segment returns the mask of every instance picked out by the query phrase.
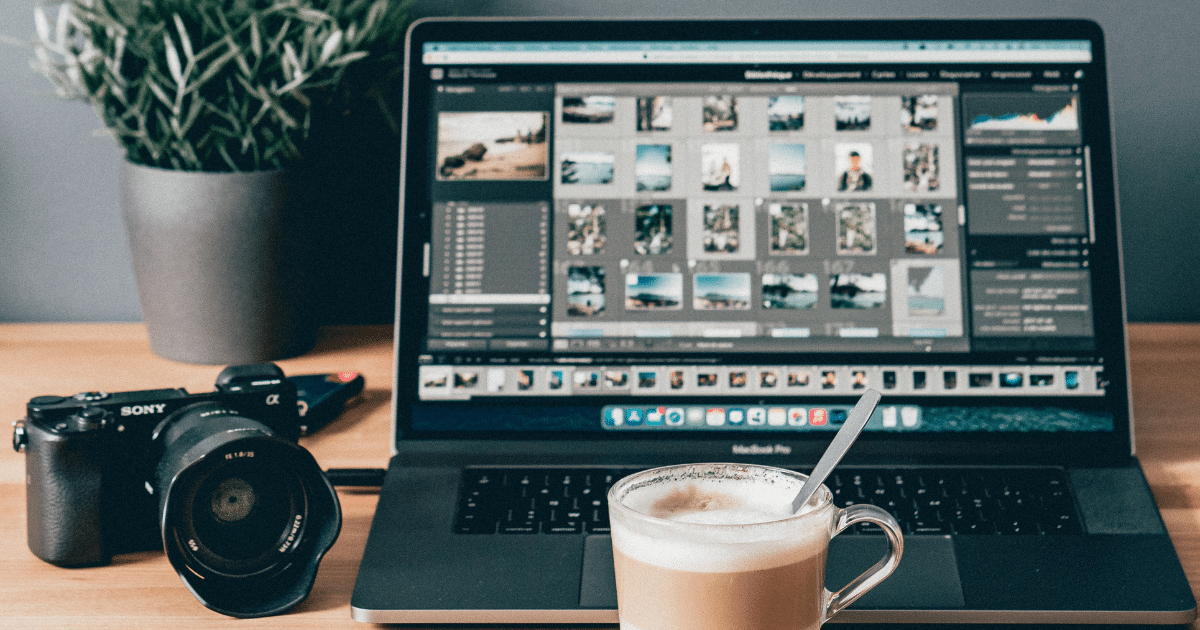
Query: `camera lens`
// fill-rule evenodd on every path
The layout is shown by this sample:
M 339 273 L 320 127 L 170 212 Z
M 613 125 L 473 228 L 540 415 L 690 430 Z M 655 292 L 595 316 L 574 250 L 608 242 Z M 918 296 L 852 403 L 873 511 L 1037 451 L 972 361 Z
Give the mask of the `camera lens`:
M 213 493 L 211 506 L 213 518 L 222 523 L 232 524 L 242 521 L 251 513 L 257 501 L 257 495 L 253 487 L 242 478 L 232 477 L 221 482 Z
M 279 613 L 302 601 L 311 588 L 320 558 L 332 545 L 340 529 L 341 515 L 335 491 L 311 455 L 299 446 L 274 434 L 267 426 L 210 402 L 187 407 L 165 422 L 157 437 L 164 447 L 157 469 L 157 489 L 160 494 L 160 521 L 166 554 L 187 586 L 203 604 L 221 613 L 240 617 L 256 617 Z
M 179 528 L 192 558 L 214 572 L 231 576 L 252 574 L 268 569 L 276 560 L 276 550 L 285 543 L 295 522 L 306 520 L 303 481 L 292 472 L 278 469 L 258 454 L 271 454 L 277 445 L 263 442 L 256 444 L 242 443 L 236 448 L 255 453 L 256 458 L 242 458 L 221 462 L 205 471 L 190 486 Z

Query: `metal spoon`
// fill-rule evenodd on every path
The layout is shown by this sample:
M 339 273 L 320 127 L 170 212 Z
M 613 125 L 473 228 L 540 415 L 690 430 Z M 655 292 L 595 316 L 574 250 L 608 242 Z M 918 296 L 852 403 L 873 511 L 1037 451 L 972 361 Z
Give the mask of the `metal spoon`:
M 797 495 L 792 502 L 793 513 L 797 513 L 809 500 L 840 461 L 854 442 L 869 419 L 881 398 L 881 393 L 869 388 L 859 400 L 849 414 L 848 418 L 839 430 Z

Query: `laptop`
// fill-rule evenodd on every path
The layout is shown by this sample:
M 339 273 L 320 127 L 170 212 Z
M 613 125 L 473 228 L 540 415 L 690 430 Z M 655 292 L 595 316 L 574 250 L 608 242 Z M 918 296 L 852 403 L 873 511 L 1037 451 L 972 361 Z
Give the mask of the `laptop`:
M 874 502 L 895 514 L 906 529 L 904 557 L 896 573 L 840 615 L 836 622 L 1184 624 L 1196 619 L 1196 603 L 1134 453 L 1110 110 L 1102 30 L 1089 21 L 732 21 L 435 19 L 416 22 L 408 32 L 394 398 L 394 450 L 351 600 L 355 620 L 383 623 L 615 623 L 617 619 L 605 493 L 613 481 L 637 469 L 683 462 L 751 462 L 802 470 L 812 466 L 863 391 L 876 388 L 884 398 L 830 484 L 840 504 Z M 839 587 L 882 555 L 883 536 L 856 529 L 834 539 L 828 586 Z

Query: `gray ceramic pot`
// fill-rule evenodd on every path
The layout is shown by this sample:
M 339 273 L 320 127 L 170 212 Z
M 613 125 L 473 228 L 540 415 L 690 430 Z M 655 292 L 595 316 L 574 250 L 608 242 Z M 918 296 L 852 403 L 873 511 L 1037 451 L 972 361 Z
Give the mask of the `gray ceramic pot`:
M 124 163 L 122 188 L 124 211 L 141 306 L 153 351 L 163 357 L 188 363 L 215 364 L 251 363 L 294 356 L 310 349 L 315 339 L 315 327 L 304 311 L 304 230 L 291 177 L 284 171 L 217 173 L 175 171 Z

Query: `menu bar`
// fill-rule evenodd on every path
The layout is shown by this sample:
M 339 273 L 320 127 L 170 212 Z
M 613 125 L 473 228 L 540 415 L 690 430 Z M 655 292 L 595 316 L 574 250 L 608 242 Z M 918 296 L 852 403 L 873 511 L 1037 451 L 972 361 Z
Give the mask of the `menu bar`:
M 1085 40 L 1061 40 L 929 41 L 912 40 L 908 41 L 861 41 L 827 42 L 806 41 L 730 42 L 433 42 L 424 44 L 423 61 L 428 65 L 457 64 L 549 64 L 575 63 L 606 64 L 684 64 L 707 63 L 727 64 L 798 63 L 853 63 L 876 62 L 912 63 L 1088 63 L 1092 61 L 1091 43 Z

